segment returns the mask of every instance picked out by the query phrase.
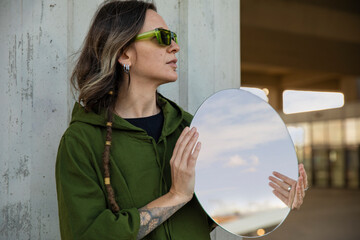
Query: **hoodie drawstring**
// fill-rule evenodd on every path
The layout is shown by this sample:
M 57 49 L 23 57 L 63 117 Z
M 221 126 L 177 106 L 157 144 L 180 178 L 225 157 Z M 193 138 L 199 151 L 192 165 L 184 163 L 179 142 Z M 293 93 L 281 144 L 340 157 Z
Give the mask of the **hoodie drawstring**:
M 161 181 L 162 183 L 163 174 L 166 160 L 167 146 L 167 141 L 165 136 L 164 139 L 164 150 L 162 162 L 161 169 L 161 177 L 162 175 Z M 170 221 L 168 221 L 167 224 L 168 227 L 165 227 L 165 229 L 167 236 L 168 239 L 171 240 L 172 238 L 170 234 L 169 229 L 171 226 Z M 164 178 L 165 189 L 168 190 L 167 184 L 165 179 Z M 161 192 L 162 190 L 162 185 L 160 185 L 161 187 Z
M 168 189 L 167 186 L 166 182 L 164 178 L 164 171 L 166 159 L 167 147 L 167 141 L 165 136 L 164 141 L 164 151 L 162 159 L 162 162 L 160 162 L 160 158 L 158 153 L 156 144 L 154 140 L 152 142 L 156 155 L 156 160 L 160 169 L 160 180 L 159 184 L 160 188 L 159 192 L 159 196 L 161 196 L 164 194 L 163 191 L 163 181 L 165 185 L 165 189 Z M 164 227 L 167 237 L 167 239 L 171 240 L 172 239 L 168 228 L 170 228 L 170 222 L 167 222 L 167 226 Z
M 163 194 L 162 188 L 163 172 L 161 169 L 162 169 L 162 163 L 160 162 L 160 158 L 158 153 L 156 144 L 154 140 L 152 140 L 152 144 L 156 155 L 156 161 L 160 169 L 160 178 L 159 185 L 160 187 L 159 192 L 159 196 L 162 196 Z
M 166 160 L 167 146 L 167 141 L 165 136 L 164 141 L 164 148 L 163 159 L 161 169 L 162 174 L 164 171 L 165 164 Z M 164 178 L 165 188 L 166 189 L 168 189 L 165 179 Z

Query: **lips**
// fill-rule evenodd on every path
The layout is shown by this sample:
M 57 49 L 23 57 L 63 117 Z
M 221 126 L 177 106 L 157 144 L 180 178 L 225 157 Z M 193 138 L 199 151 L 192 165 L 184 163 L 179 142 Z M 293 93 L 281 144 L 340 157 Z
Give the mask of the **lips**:
M 175 63 L 177 63 L 177 59 L 174 59 L 168 62 L 167 63 L 167 64 L 172 66 L 176 68 L 177 68 L 177 64 Z
M 178 60 L 176 59 L 174 59 L 168 62 L 167 63 L 167 64 L 172 63 L 176 64 Z

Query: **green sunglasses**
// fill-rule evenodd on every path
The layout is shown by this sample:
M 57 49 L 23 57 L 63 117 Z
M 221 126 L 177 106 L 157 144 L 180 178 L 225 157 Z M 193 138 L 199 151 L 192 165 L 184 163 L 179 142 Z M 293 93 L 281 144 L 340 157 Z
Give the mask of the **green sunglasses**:
M 156 29 L 137 35 L 135 40 L 138 40 L 147 39 L 155 36 L 159 44 L 159 45 L 163 45 L 167 46 L 171 45 L 171 40 L 174 40 L 177 44 L 177 37 L 176 33 L 173 32 L 165 29 L 160 28 L 156 28 Z

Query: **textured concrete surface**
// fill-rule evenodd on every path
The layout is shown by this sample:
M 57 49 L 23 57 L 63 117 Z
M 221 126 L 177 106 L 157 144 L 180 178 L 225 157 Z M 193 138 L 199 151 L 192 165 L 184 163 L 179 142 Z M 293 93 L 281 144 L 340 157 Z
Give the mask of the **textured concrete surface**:
M 360 234 L 359 230 L 360 224 L 360 190 L 332 189 L 309 189 L 306 195 L 303 205 L 299 211 L 292 211 L 283 224 L 271 234 L 259 239 L 264 240 L 285 240 L 287 239 L 296 240 L 360 240 Z

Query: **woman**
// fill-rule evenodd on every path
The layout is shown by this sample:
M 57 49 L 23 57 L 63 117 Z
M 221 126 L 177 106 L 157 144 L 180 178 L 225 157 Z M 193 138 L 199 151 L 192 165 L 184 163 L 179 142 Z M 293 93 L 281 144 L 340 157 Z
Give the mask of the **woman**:
M 108 1 L 101 5 L 96 13 L 71 78 L 73 86 L 79 90 L 79 103 L 75 103 L 70 125 L 61 139 L 56 164 L 56 177 L 61 235 L 62 239 L 210 239 L 209 234 L 212 223 L 193 196 L 195 175 L 195 165 L 200 149 L 200 143 L 196 144 L 198 136 L 196 129 L 188 129 L 192 116 L 174 103 L 157 93 L 156 89 L 160 84 L 177 81 L 176 64 L 177 60 L 175 55 L 180 49 L 177 43 L 176 34 L 170 31 L 153 4 L 134 1 Z M 288 202 L 291 194 L 283 198 Z

